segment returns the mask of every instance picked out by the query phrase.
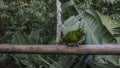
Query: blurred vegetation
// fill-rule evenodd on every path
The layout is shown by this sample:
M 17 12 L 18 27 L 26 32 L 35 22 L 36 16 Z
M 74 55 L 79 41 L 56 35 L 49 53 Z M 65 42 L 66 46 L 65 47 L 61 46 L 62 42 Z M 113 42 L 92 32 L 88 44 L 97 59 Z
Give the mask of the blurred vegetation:
M 55 44 L 56 26 L 56 4 L 55 0 L 8 0 L 4 0 L 4 4 L 0 4 L 0 44 L 4 43 L 17 44 Z M 120 5 L 120 1 L 118 0 L 67 0 L 60 0 L 62 4 L 61 9 L 62 7 L 62 20 L 63 24 L 61 26 L 63 35 L 69 31 L 77 29 L 79 27 L 84 29 L 87 31 L 86 38 L 84 42 L 84 44 L 112 44 L 110 43 L 119 44 L 120 42 Z M 0 54 L 0 67 L 5 68 L 109 68 L 119 68 L 120 66 L 120 60 L 119 62 L 120 57 L 116 55 L 116 56 L 111 55 L 107 56 L 102 56 L 95 55 L 97 56 L 92 56 L 90 55 L 88 59 L 84 60 L 83 61 L 84 56 L 79 55 L 51 55 L 31 54 Z
M 10 2 L 5 2 L 5 3 L 0 5 L 0 10 L 3 10 L 1 11 L 0 20 L 0 33 L 1 31 L 0 38 L 0 43 L 11 43 L 11 41 L 10 41 L 12 37 L 15 33 L 15 32 L 20 31 L 24 32 L 25 34 L 30 35 L 37 33 L 39 35 L 39 39 L 37 40 L 40 41 L 34 44 L 47 44 L 48 40 L 49 42 L 51 38 L 55 38 L 56 23 L 56 19 L 55 14 L 56 14 L 55 9 L 55 1 L 51 1 L 51 0 L 47 2 L 41 1 L 36 1 L 32 0 L 28 3 L 29 2 L 24 2 L 20 0 L 17 2 L 13 1 L 9 3 Z M 52 6 L 54 7 L 49 7 Z

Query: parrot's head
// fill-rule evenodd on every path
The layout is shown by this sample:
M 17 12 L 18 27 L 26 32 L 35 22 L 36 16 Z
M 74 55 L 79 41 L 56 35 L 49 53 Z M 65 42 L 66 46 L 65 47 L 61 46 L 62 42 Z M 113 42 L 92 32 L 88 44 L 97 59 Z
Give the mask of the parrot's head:
M 76 30 L 80 32 L 80 34 L 84 34 L 82 35 L 86 34 L 86 31 L 84 29 L 80 28 Z

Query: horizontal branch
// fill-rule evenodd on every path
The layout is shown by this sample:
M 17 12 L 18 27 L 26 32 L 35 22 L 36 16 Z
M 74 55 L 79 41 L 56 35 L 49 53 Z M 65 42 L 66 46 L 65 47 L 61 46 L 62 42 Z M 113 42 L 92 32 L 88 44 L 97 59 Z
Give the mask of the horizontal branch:
M 8 44 L 0 44 L 0 53 L 17 53 L 32 54 L 78 54 L 85 55 L 89 54 L 96 55 L 106 55 L 104 54 L 108 55 L 112 54 L 110 55 L 120 54 L 120 44 L 116 45 L 118 44 L 114 45 L 80 45 L 77 47 L 78 46 L 73 46 L 59 45 L 16 45 L 10 44 L 12 45 Z

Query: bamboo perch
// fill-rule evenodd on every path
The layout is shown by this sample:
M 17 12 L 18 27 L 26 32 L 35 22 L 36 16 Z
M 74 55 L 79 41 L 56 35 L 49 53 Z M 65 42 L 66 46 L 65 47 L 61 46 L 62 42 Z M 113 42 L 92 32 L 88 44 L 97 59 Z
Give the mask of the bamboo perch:
M 80 45 L 79 47 L 75 46 L 58 45 L 16 45 L 10 44 L 12 45 L 8 44 L 0 44 L 0 53 L 17 53 L 32 54 L 78 54 L 85 55 L 89 54 L 94 55 L 116 55 L 120 54 L 120 44 L 110 45 Z

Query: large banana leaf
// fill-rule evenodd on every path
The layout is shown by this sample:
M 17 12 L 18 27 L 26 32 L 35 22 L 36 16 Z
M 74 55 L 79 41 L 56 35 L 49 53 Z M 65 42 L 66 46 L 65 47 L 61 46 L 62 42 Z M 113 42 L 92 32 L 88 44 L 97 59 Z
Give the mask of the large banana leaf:
M 85 28 L 87 32 L 86 37 L 86 44 L 115 44 L 119 43 L 119 41 L 120 39 L 117 39 L 117 37 L 120 37 L 120 36 L 115 37 L 117 36 L 114 35 L 119 35 L 120 33 L 115 32 L 111 29 L 118 25 L 120 25 L 120 24 L 106 16 L 105 16 L 98 12 L 94 10 L 87 10 L 86 12 L 88 13 L 83 13 L 85 12 L 81 13 L 79 11 L 79 13 L 82 17 L 84 20 L 80 21 L 82 22 L 83 25 L 84 23 L 84 30 Z M 109 64 L 106 62 L 111 62 L 113 64 L 118 66 L 120 65 L 118 60 L 119 60 L 120 57 L 118 56 L 108 55 L 110 56 L 101 56 L 103 55 L 99 56 L 96 56 L 96 60 L 101 62 L 102 63 Z M 99 57 L 99 59 L 97 58 Z
M 86 44 L 108 44 L 113 43 L 111 44 L 117 43 L 117 41 L 115 37 L 114 37 L 112 33 L 114 33 L 109 29 L 110 30 L 106 29 L 109 27 L 107 25 L 105 26 L 104 27 L 105 23 L 103 26 L 103 24 L 100 18 L 97 13 L 98 13 L 98 12 L 90 10 L 87 10 L 87 13 L 81 12 L 79 12 L 83 19 L 82 18 L 81 24 L 84 24 L 84 28 L 87 32 L 86 37 L 86 41 L 85 39 Z M 109 32 L 110 31 L 112 32 Z

